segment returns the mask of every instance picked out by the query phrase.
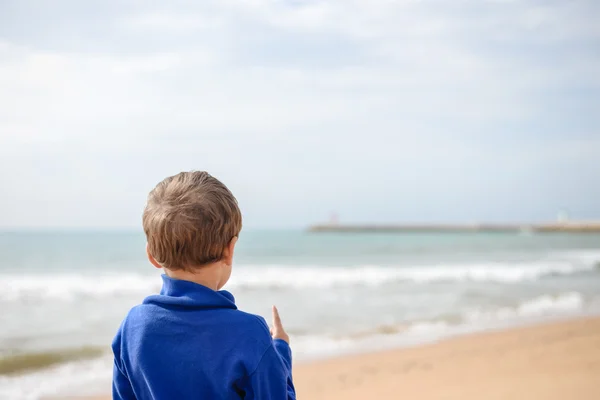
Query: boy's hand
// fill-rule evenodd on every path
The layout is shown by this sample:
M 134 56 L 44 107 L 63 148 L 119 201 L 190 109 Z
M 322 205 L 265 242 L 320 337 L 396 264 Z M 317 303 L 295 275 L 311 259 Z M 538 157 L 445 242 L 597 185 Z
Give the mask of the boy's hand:
M 272 307 L 273 321 L 273 325 L 271 329 L 271 334 L 274 339 L 280 339 L 284 341 L 289 344 L 290 340 L 288 335 L 285 331 L 282 324 L 277 308 L 274 306 Z

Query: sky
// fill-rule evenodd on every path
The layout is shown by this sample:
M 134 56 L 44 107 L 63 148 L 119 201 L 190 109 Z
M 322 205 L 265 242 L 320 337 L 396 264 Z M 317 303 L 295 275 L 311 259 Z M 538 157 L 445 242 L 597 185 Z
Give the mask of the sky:
M 600 3 L 594 0 L 430 0 L 221 0 L 150 2 L 139 0 L 40 1 L 1 0 L 0 15 L 0 228 L 139 228 L 146 195 L 163 178 L 183 170 L 207 170 L 227 184 L 239 200 L 247 228 L 301 227 L 326 220 L 335 211 L 342 222 L 504 222 L 552 220 L 563 209 L 574 219 L 600 219 L 600 16 Z

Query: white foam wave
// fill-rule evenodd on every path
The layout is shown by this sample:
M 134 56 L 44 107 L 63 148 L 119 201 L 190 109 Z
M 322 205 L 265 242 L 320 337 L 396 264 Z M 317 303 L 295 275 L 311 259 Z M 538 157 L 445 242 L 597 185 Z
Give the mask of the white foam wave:
M 110 386 L 110 382 L 113 362 L 112 357 L 107 355 L 93 360 L 73 362 L 47 369 L 24 375 L 10 376 L 0 376 L 0 399 L 11 400 L 37 400 L 45 398 L 63 398 L 75 396 L 85 396 L 101 394 L 105 393 Z
M 558 315 L 578 311 L 584 308 L 585 301 L 582 295 L 576 292 L 567 292 L 557 296 L 545 295 L 541 296 L 522 302 L 516 308 L 504 307 L 492 310 L 484 310 L 478 309 L 465 313 L 466 320 L 470 322 L 481 322 L 500 321 L 512 319 L 532 317 L 539 317 L 551 315 Z
M 585 263 L 580 262 L 562 261 L 519 263 L 483 263 L 468 265 L 434 265 L 414 267 L 393 267 L 371 266 L 347 267 L 313 266 L 238 266 L 225 289 L 248 288 L 252 289 L 285 288 L 327 288 L 349 286 L 378 286 L 391 283 L 406 282 L 419 283 L 475 281 L 480 282 L 516 283 L 526 281 L 532 281 L 551 275 L 568 275 L 592 270 L 596 260 L 589 257 L 590 261 Z M 12 301 L 32 299 L 53 299 L 70 300 L 81 297 L 98 297 L 128 295 L 145 295 L 159 292 L 161 283 L 160 278 L 154 274 L 119 274 L 113 273 L 90 275 L 63 273 L 65 274 L 42 275 L 22 274 L 0 275 L 0 301 Z
M 571 260 L 575 262 L 582 263 L 593 267 L 600 264 L 600 250 L 588 249 L 584 249 L 580 250 L 575 250 L 565 251 L 557 253 L 550 255 L 559 259 L 564 259 Z
M 150 294 L 160 291 L 160 278 L 154 275 L 117 274 L 81 275 L 70 273 L 68 274 L 40 275 L 23 274 L 19 275 L 0 275 L 0 300 L 6 301 L 50 299 L 65 300 L 71 300 L 75 298 L 84 296 L 97 297 L 131 294 Z
M 301 357 L 312 357 L 346 352 L 361 348 L 366 349 L 381 345 L 384 346 L 413 345 L 454 335 L 480 331 L 490 328 L 515 326 L 527 321 L 531 321 L 543 317 L 557 317 L 571 315 L 578 315 L 591 305 L 586 303 L 582 295 L 576 292 L 566 292 L 556 295 L 545 295 L 525 300 L 513 307 L 477 309 L 464 312 L 458 320 L 451 322 L 443 318 L 416 321 L 398 326 L 398 329 L 390 329 L 389 324 L 384 330 L 375 328 L 370 331 L 346 336 L 309 335 L 296 337 L 292 337 L 295 349 Z
M 515 264 L 492 263 L 468 265 L 443 265 L 412 267 L 391 267 L 367 266 L 347 268 L 335 267 L 283 267 L 239 268 L 233 277 L 229 287 L 260 287 L 325 288 L 339 286 L 360 285 L 377 286 L 388 283 L 399 282 L 429 283 L 446 281 L 459 282 L 469 281 L 484 282 L 514 283 L 525 281 L 536 280 L 549 275 L 566 275 L 590 270 L 594 267 L 588 263 L 579 265 L 564 261 L 538 262 Z

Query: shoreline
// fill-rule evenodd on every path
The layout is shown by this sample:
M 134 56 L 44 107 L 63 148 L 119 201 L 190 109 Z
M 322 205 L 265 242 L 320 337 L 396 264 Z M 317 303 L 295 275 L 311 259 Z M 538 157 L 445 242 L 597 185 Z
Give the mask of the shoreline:
M 562 400 L 572 398 L 582 400 L 600 398 L 600 326 L 600 316 L 587 316 L 576 318 L 460 335 L 421 345 L 364 353 L 341 355 L 323 359 L 302 362 L 294 365 L 294 379 L 299 399 L 322 400 L 378 398 L 460 399 L 465 400 L 485 399 Z M 108 400 L 110 396 L 85 397 L 85 400 Z

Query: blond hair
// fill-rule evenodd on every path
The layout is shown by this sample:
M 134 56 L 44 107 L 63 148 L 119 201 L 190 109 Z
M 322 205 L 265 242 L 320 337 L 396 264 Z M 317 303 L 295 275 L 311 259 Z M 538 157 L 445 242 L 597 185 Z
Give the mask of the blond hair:
M 203 171 L 183 172 L 165 179 L 156 186 L 149 194 L 147 204 L 143 214 L 143 225 L 148 244 L 148 251 L 160 265 L 171 270 L 190 270 L 222 259 L 224 250 L 233 238 L 239 235 L 242 227 L 242 217 L 236 199 L 227 187 L 217 179 Z

